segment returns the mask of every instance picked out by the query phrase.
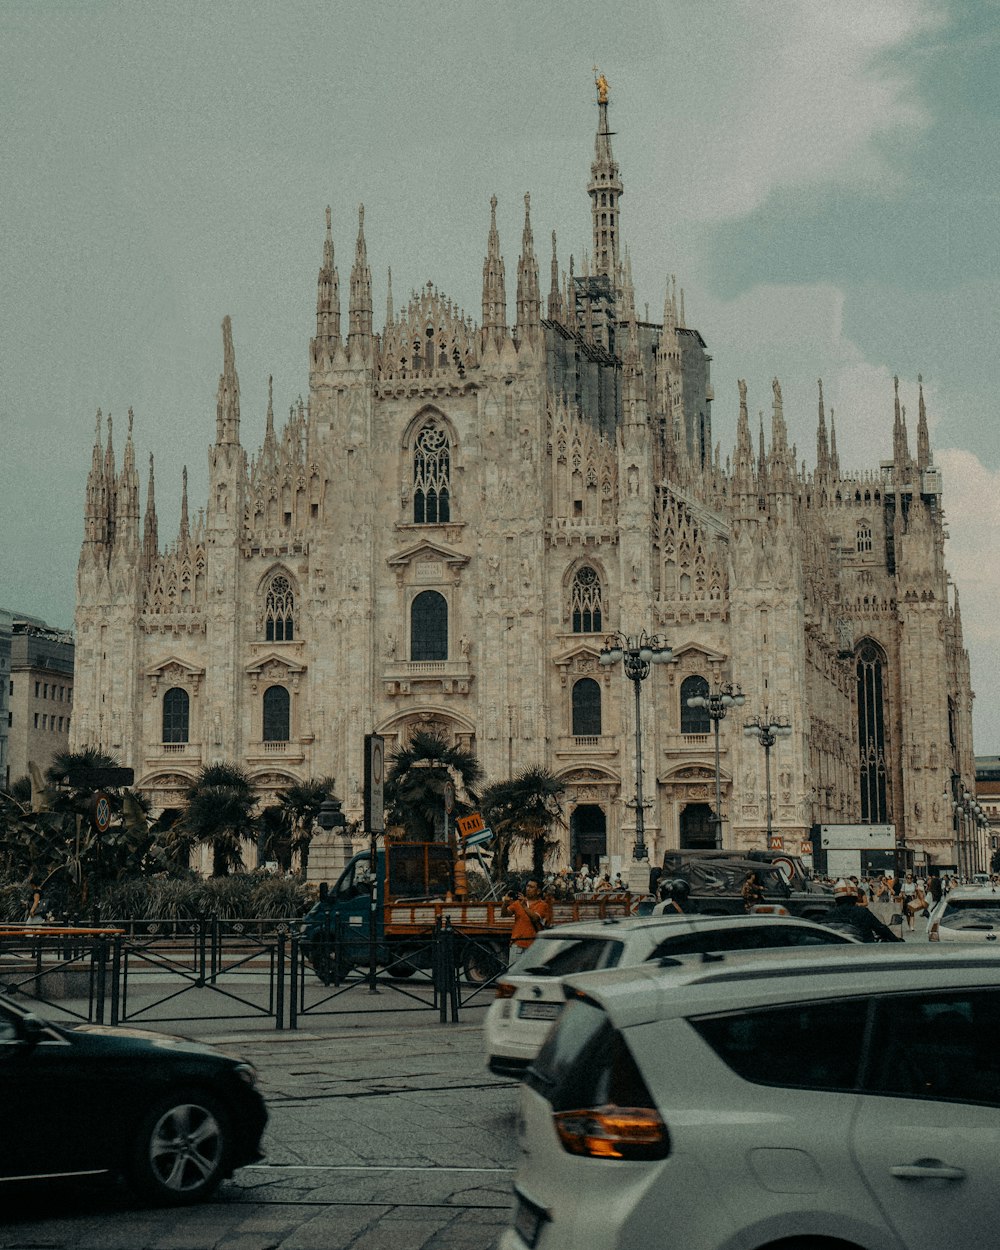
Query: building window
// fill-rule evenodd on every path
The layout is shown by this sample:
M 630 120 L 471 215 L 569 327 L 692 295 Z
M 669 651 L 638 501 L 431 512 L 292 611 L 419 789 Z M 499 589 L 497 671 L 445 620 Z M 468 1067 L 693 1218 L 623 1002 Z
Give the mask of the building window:
M 708 734 L 711 730 L 711 723 L 707 708 L 698 707 L 692 708 L 688 706 L 688 699 L 695 697 L 707 697 L 709 693 L 709 683 L 702 675 L 693 675 L 684 679 L 680 688 L 680 721 L 682 734 Z
M 602 594 L 600 581 L 597 573 L 591 566 L 583 566 L 576 573 L 573 579 L 571 591 L 572 633 L 599 633 L 602 629 Z
M 162 715 L 162 742 L 167 743 L 187 743 L 189 739 L 189 720 L 190 702 L 188 692 L 182 688 L 176 687 L 168 690 L 164 693 Z
M 37 729 L 39 728 L 39 715 L 36 711 L 34 714 L 34 728 Z
M 422 429 L 416 439 L 413 476 L 414 524 L 434 524 L 447 522 L 450 518 L 450 448 L 446 432 L 437 424 L 429 424 Z
M 49 687 L 48 683 L 44 683 L 43 690 L 43 698 L 48 700 L 49 694 Z
M 863 521 L 858 524 L 856 534 L 856 549 L 859 554 L 871 552 L 872 548 L 872 530 L 869 524 Z
M 856 665 L 858 732 L 860 762 L 861 816 L 862 823 L 886 823 L 889 818 L 887 775 L 887 739 L 884 690 L 885 656 L 881 649 L 871 640 L 864 640 L 858 648 Z
M 263 694 L 263 741 L 275 741 L 286 742 L 289 738 L 290 698 L 287 688 L 281 686 L 271 686 Z
M 35 681 L 34 686 L 34 694 L 36 698 L 40 697 L 40 687 L 41 683 L 39 681 Z
M 265 637 L 268 642 L 292 641 L 294 637 L 294 621 L 293 617 L 294 597 L 288 579 L 282 575 L 276 575 L 269 584 L 265 602 Z
M 601 690 L 598 682 L 591 678 L 582 678 L 575 683 L 572 690 L 572 731 L 574 736 L 598 736 L 602 733 L 601 710 Z
M 446 599 L 438 592 L 428 590 L 417 595 L 411 606 L 411 628 L 410 655 L 411 661 L 443 661 L 448 659 L 448 608 Z

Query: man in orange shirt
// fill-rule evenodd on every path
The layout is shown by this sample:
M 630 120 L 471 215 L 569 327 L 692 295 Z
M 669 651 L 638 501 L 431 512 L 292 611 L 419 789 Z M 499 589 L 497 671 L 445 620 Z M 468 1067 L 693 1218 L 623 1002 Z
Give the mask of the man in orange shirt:
M 531 879 L 526 884 L 524 897 L 514 893 L 504 896 L 502 900 L 502 915 L 514 917 L 510 940 L 509 964 L 523 951 L 530 946 L 539 930 L 551 925 L 551 903 L 542 896 L 540 885 L 537 880 Z

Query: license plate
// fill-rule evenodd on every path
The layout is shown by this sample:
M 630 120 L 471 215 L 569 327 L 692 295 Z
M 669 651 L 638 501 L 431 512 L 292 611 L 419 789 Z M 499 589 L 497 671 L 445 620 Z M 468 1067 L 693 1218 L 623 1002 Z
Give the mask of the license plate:
M 521 1019 L 551 1021 L 558 1017 L 564 1004 L 555 1002 L 539 1002 L 525 1001 L 520 1004 L 518 1014 Z
M 533 1250 L 537 1244 L 544 1224 L 550 1219 L 547 1212 L 518 1191 L 517 1195 L 517 1207 L 515 1213 L 513 1226 L 517 1234 L 529 1249 Z

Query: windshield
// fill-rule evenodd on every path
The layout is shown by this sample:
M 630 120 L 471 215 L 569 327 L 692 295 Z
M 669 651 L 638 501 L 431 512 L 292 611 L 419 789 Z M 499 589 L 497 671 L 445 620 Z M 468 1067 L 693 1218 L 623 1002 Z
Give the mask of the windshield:
M 508 970 L 508 974 L 541 974 L 555 977 L 617 966 L 622 955 L 623 945 L 621 941 L 600 937 L 569 939 L 539 937 Z
M 973 898 L 949 900 L 941 917 L 940 923 L 960 928 L 985 927 L 992 927 L 1000 924 L 1000 894 L 994 898 L 979 899 Z

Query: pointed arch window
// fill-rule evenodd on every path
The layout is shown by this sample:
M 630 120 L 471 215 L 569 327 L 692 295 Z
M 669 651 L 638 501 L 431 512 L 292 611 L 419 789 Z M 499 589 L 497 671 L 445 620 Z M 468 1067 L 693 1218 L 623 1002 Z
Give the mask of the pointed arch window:
M 427 590 L 417 595 L 411 604 L 411 622 L 410 653 L 411 661 L 445 661 L 448 657 L 448 607 L 446 599 L 439 592 Z
M 265 599 L 265 639 L 269 642 L 293 641 L 294 637 L 294 596 L 288 578 L 279 573 L 270 580 Z
M 575 737 L 600 736 L 602 732 L 601 699 L 600 683 L 591 678 L 581 678 L 572 687 L 572 732 Z
M 166 744 L 188 743 L 189 739 L 190 700 L 188 692 L 179 686 L 166 690 L 163 698 L 162 719 L 162 741 Z
M 707 697 L 709 693 L 709 684 L 706 678 L 700 675 L 692 675 L 682 681 L 680 689 L 680 721 L 682 734 L 707 734 L 711 732 L 711 722 L 707 708 L 697 707 L 692 708 L 688 706 L 688 699 L 694 697 Z
M 589 566 L 582 566 L 574 576 L 571 588 L 571 616 L 573 633 L 599 633 L 602 629 L 602 586 L 596 570 Z
M 450 518 L 450 446 L 446 431 L 437 424 L 431 423 L 422 428 L 416 439 L 413 467 L 413 484 L 414 524 L 435 524 L 448 522 Z
M 856 532 L 856 549 L 859 554 L 863 554 L 871 552 L 872 548 L 872 528 L 867 522 L 863 521 L 858 524 Z
M 871 639 L 866 639 L 859 645 L 856 656 L 858 736 L 860 761 L 860 796 L 861 820 L 865 823 L 886 823 L 889 819 L 886 710 L 885 705 L 885 654 Z
M 262 739 L 266 742 L 285 742 L 289 741 L 290 697 L 287 688 L 280 686 L 270 686 L 263 694 L 263 716 Z

